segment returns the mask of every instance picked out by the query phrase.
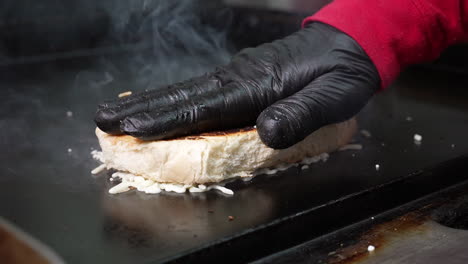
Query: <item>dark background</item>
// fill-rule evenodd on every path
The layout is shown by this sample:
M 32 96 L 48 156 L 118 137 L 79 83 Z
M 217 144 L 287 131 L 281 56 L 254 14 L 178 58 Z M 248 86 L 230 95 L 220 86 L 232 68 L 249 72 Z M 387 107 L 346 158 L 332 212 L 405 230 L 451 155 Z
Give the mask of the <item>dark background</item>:
M 228 47 L 231 52 L 247 46 L 254 46 L 274 39 L 292 32 L 299 28 L 302 18 L 313 13 L 330 1 L 324 0 L 285 0 L 279 1 L 259 0 L 255 1 L 235 0 L 189 0 L 168 1 L 156 0 L 138 0 L 134 1 L 116 0 L 105 0 L 97 1 L 91 0 L 69 1 L 47 0 L 36 1 L 26 0 L 2 0 L 0 4 L 0 65 L 7 65 L 38 61 L 63 59 L 73 57 L 99 55 L 127 51 L 143 50 L 156 47 L 154 31 L 161 28 L 175 34 L 187 34 L 179 28 L 170 28 L 175 19 L 173 6 L 186 6 L 183 17 L 190 23 L 197 19 L 196 25 L 209 25 L 213 29 L 227 34 L 228 42 L 237 45 Z M 464 45 L 450 48 L 435 64 L 441 68 L 450 68 L 450 70 L 467 71 L 468 51 Z M 252 30 L 262 34 L 243 34 Z M 195 14 L 187 20 L 187 13 Z

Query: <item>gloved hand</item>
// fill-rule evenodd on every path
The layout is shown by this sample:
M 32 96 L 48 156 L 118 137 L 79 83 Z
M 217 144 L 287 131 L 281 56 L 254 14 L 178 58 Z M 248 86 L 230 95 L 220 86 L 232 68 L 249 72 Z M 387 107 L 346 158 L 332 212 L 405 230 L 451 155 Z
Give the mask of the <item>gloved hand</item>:
M 260 138 L 267 146 L 279 149 L 291 146 L 322 126 L 346 120 L 358 113 L 380 86 L 379 74 L 370 59 L 362 49 L 351 37 L 328 25 L 316 22 L 285 38 L 256 47 L 245 49 L 233 57 L 230 63 L 219 68 L 214 72 L 160 89 L 143 92 L 99 105 L 94 121 L 100 129 L 108 133 L 115 134 L 124 133 L 145 140 L 164 139 L 213 130 L 222 130 L 256 124 Z

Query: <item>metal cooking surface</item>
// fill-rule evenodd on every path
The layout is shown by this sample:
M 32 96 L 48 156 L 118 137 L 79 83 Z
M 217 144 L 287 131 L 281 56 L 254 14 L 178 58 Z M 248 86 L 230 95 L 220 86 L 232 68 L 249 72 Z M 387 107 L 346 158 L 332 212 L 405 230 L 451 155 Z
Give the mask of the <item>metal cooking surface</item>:
M 412 263 L 433 263 L 462 264 L 467 263 L 466 245 L 468 241 L 468 224 L 467 220 L 468 214 L 468 182 L 466 181 L 455 186 L 415 201 L 377 216 L 368 218 L 358 223 L 262 259 L 254 263 L 318 263 L 341 264 L 353 263 L 357 264 L 374 263 Z M 369 246 L 373 246 L 373 250 L 369 251 Z
M 415 70 L 406 73 L 387 91 L 377 96 L 360 115 L 361 128 L 371 132 L 371 139 L 358 134 L 356 140 L 364 146 L 363 150 L 332 153 L 328 162 L 316 164 L 305 170 L 293 168 L 270 177 L 261 176 L 248 183 L 238 182 L 228 185 L 236 194 L 231 198 L 212 192 L 195 195 L 177 195 L 167 194 L 149 195 L 133 192 L 112 196 L 106 192 L 111 185 L 104 174 L 94 177 L 89 173 L 97 164 L 89 155 L 92 148 L 98 148 L 92 120 L 96 104 L 129 89 L 125 81 L 113 81 L 108 73 L 91 70 L 83 71 L 80 63 L 72 61 L 73 67 L 37 66 L 43 70 L 23 68 L 0 72 L 0 85 L 3 101 L 0 107 L 0 146 L 3 150 L 0 154 L 0 214 L 48 245 L 70 263 L 138 263 L 171 259 L 218 240 L 241 234 L 276 220 L 334 200 L 345 195 L 371 187 L 466 153 L 468 149 L 468 142 L 465 137 L 468 130 L 467 78 L 463 76 Z M 412 142 L 415 132 L 424 136 L 419 147 Z M 83 75 L 87 76 L 86 82 L 80 81 Z M 376 171 L 375 164 L 380 164 L 380 170 Z M 234 221 L 229 221 L 228 216 L 234 216 Z M 67 111 L 74 114 L 67 118 Z M 413 121 L 405 120 L 409 115 Z

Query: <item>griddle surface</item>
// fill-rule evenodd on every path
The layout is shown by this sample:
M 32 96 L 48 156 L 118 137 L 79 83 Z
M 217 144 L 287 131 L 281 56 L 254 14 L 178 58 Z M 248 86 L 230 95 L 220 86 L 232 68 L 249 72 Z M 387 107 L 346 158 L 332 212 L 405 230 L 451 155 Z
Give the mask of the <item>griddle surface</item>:
M 221 240 L 255 231 L 275 221 L 327 203 L 349 194 L 367 189 L 438 163 L 467 153 L 468 110 L 467 77 L 421 70 L 408 71 L 388 90 L 375 97 L 359 116 L 361 128 L 371 132 L 372 138 L 356 135 L 356 141 L 364 146 L 363 150 L 332 153 L 328 162 L 315 164 L 308 169 L 293 168 L 270 177 L 260 176 L 249 183 L 237 182 L 227 185 L 236 192 L 232 198 L 213 192 L 194 195 L 179 195 L 167 194 L 149 195 L 133 192 L 112 196 L 106 192 L 112 184 L 105 173 L 94 177 L 89 172 L 99 164 L 91 159 L 90 150 L 98 148 L 92 119 L 97 103 L 131 89 L 126 81 L 111 81 L 107 73 L 92 70 L 82 71 L 74 67 L 52 68 L 44 67 L 40 74 L 33 75 L 30 70 L 19 69 L 1 75 L 2 103 L 0 107 L 1 146 L 0 161 L 0 211 L 3 216 L 48 245 L 70 263 L 139 263 L 169 260 Z M 416 132 L 424 137 L 420 146 L 414 144 L 413 136 Z M 67 117 L 66 111 L 72 111 L 73 117 Z M 336 212 L 333 217 L 347 217 Z M 380 164 L 380 170 L 376 171 L 375 164 Z M 405 120 L 409 115 L 413 121 Z M 228 216 L 235 216 L 230 222 Z

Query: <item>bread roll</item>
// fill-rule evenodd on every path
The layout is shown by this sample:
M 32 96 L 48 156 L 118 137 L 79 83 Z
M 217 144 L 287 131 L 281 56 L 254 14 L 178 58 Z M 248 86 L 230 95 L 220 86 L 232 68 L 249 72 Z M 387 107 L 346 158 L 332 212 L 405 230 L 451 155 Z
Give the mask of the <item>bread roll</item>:
M 255 128 L 248 128 L 231 131 L 208 133 L 168 140 L 150 141 L 143 141 L 127 135 L 117 136 L 107 134 L 96 127 L 96 132 L 102 151 L 102 160 L 108 169 L 112 168 L 117 170 L 131 173 L 157 182 L 190 185 L 216 183 L 234 177 L 251 177 L 256 170 L 263 168 L 270 168 L 281 164 L 299 162 L 305 158 L 333 151 L 349 142 L 357 128 L 355 118 L 341 123 L 326 126 L 314 132 L 302 141 L 287 149 L 277 150 L 268 147 L 262 143 Z

